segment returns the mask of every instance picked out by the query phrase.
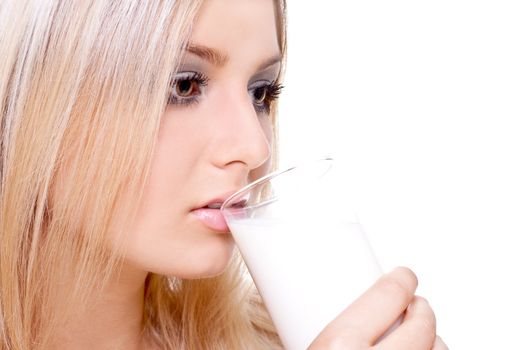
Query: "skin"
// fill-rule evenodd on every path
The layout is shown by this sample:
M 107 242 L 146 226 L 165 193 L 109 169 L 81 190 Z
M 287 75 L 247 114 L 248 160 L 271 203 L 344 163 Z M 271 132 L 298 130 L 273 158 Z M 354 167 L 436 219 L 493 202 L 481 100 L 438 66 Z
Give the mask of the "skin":
M 190 46 L 212 49 L 224 56 L 222 62 L 213 62 L 187 51 L 178 72 L 197 71 L 209 77 L 207 85 L 202 87 L 200 102 L 189 105 L 168 105 L 162 118 L 150 174 L 137 218 L 126 235 L 124 265 L 118 277 L 92 301 L 90 308 L 74 315 L 68 325 L 57 337 L 57 348 L 78 349 L 136 349 L 151 348 L 140 338 L 145 277 L 149 271 L 184 278 L 198 278 L 214 276 L 222 272 L 230 261 L 234 244 L 230 233 L 218 233 L 206 227 L 191 211 L 224 194 L 235 191 L 268 171 L 271 149 L 271 125 L 268 115 L 255 110 L 252 87 L 258 82 L 275 80 L 279 72 L 281 55 L 276 32 L 273 1 L 206 0 L 199 12 L 190 40 Z
M 233 242 L 230 234 L 222 234 L 212 231 L 200 222 L 191 210 L 227 193 L 235 191 L 262 174 L 269 163 L 271 146 L 270 123 L 268 114 L 256 112 L 249 88 L 257 82 L 275 80 L 279 72 L 280 61 L 260 71 L 261 65 L 281 57 L 276 32 L 272 1 L 206 1 L 198 15 L 190 40 L 190 47 L 197 47 L 186 54 L 179 68 L 179 76 L 184 77 L 184 72 L 197 72 L 209 77 L 206 86 L 195 86 L 193 96 L 199 98 L 197 103 L 189 105 L 169 104 L 162 119 L 150 177 L 136 222 L 126 238 L 126 260 L 128 264 L 141 270 L 187 278 L 209 277 L 222 272 L 232 256 Z M 214 62 L 198 56 L 204 47 L 213 50 L 223 56 L 221 62 Z
M 414 295 L 418 283 L 417 278 L 413 272 L 407 268 L 400 267 L 383 276 L 367 291 L 355 301 L 324 329 L 307 350 L 337 350 L 341 349 L 370 350 L 395 350 L 399 349 L 408 350 L 447 350 L 448 348 L 440 337 L 436 335 L 436 321 L 434 313 L 429 304 L 424 298 Z M 404 313 L 403 322 L 388 335 L 376 343 L 382 335 Z
M 209 78 L 207 84 L 197 91 L 198 103 L 168 105 L 161 123 L 150 176 L 136 221 L 126 236 L 124 266 L 119 276 L 93 300 L 89 309 L 78 312 L 56 338 L 60 348 L 75 349 L 153 349 L 152 345 L 141 338 L 141 330 L 144 284 L 148 271 L 185 278 L 199 278 L 213 276 L 223 271 L 232 256 L 233 243 L 231 235 L 210 230 L 192 213 L 192 209 L 205 205 L 209 201 L 241 187 L 268 171 L 272 140 L 268 116 L 256 108 L 253 86 L 261 82 L 275 80 L 278 74 L 280 53 L 275 25 L 273 0 L 205 0 L 195 23 L 190 41 L 191 46 L 212 49 L 223 58 L 217 62 L 202 57 L 202 49 L 186 53 L 178 73 L 198 70 Z M 424 300 L 414 296 L 417 280 L 408 269 L 398 269 L 382 278 L 326 328 L 309 349 L 371 349 L 375 340 L 408 308 L 404 323 L 377 345 L 377 349 L 447 349 L 435 336 L 435 321 L 433 312 Z

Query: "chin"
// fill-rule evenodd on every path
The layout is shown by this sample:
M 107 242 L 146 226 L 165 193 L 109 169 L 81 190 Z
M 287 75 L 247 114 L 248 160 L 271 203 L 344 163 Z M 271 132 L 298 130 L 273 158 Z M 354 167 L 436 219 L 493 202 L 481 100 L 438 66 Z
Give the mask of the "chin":
M 184 269 L 182 272 L 179 266 L 179 268 L 171 270 L 151 271 L 161 274 L 176 277 L 182 279 L 199 279 L 215 277 L 223 273 L 226 269 L 229 264 L 231 257 L 230 259 L 217 261 L 203 262 L 202 261 L 197 264 L 192 264 L 192 266 Z
M 158 265 L 149 267 L 150 272 L 185 279 L 198 279 L 214 277 L 224 272 L 232 259 L 234 247 L 232 240 L 225 245 L 223 241 L 219 244 L 212 244 L 205 246 L 201 246 L 200 249 L 190 252 L 182 259 L 175 261 L 172 259 L 162 261 L 158 261 Z
M 217 265 L 212 268 L 205 270 L 197 272 L 197 270 L 194 274 L 190 274 L 186 276 L 180 278 L 192 280 L 190 279 L 199 279 L 210 278 L 215 277 L 220 275 L 225 271 L 228 264 L 224 264 L 224 266 L 217 266 Z
M 193 265 L 184 276 L 179 276 L 182 278 L 189 279 L 193 279 L 208 278 L 217 276 L 223 273 L 228 266 L 232 258 L 233 252 L 233 245 L 229 250 L 220 252 L 213 252 L 216 254 L 210 254 L 199 259 Z

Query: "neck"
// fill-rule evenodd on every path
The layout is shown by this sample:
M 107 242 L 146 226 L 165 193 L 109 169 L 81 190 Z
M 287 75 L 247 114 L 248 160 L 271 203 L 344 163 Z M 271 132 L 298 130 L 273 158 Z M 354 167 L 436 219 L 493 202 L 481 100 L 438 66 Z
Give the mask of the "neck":
M 121 271 L 103 290 L 95 293 L 88 303 L 86 309 L 70 316 L 66 326 L 62 328 L 56 338 L 56 344 L 59 348 L 79 350 L 90 349 L 125 349 L 136 350 L 144 348 L 142 333 L 143 325 L 144 290 L 147 273 L 143 271 L 139 271 L 124 265 Z

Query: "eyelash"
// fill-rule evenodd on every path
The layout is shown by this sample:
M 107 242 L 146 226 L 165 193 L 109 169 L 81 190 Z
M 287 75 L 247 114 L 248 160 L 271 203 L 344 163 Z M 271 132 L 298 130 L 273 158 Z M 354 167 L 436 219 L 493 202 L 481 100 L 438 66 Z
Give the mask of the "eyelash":
M 278 83 L 275 81 L 270 81 L 272 82 L 267 82 L 250 90 L 253 91 L 252 95 L 258 89 L 264 88 L 266 89 L 263 101 L 261 105 L 254 103 L 254 107 L 257 113 L 261 113 L 268 114 L 270 111 L 271 106 L 274 101 L 278 99 L 283 88 L 283 85 Z
M 199 102 L 202 95 L 201 89 L 207 86 L 209 81 L 209 78 L 203 74 L 198 72 L 184 72 L 178 74 L 182 77 L 174 77 L 171 82 L 171 89 L 168 101 L 168 105 L 181 106 L 188 106 Z M 248 90 L 253 100 L 254 98 L 254 93 L 259 89 L 266 89 L 263 101 L 259 104 L 253 102 L 254 109 L 257 113 L 268 114 L 270 110 L 272 103 L 277 100 L 284 86 L 274 81 L 263 81 L 265 82 Z M 177 84 L 185 81 L 190 82 L 198 87 L 199 91 L 196 96 L 182 97 L 176 95 Z

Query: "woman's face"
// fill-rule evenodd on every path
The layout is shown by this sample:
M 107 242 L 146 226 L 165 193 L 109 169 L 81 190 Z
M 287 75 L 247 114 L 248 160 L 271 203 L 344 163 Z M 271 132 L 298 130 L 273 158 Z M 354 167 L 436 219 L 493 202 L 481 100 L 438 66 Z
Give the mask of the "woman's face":
M 195 278 L 215 275 L 223 271 L 231 257 L 233 242 L 229 231 L 216 207 L 232 193 L 268 170 L 271 152 L 271 123 L 267 109 L 280 90 L 274 83 L 279 73 L 281 55 L 276 30 L 274 4 L 273 0 L 205 0 L 194 23 L 190 42 L 174 80 L 170 102 L 162 119 L 150 175 L 137 218 L 130 232 L 126 233 L 125 250 L 125 262 L 143 270 L 186 278 Z

